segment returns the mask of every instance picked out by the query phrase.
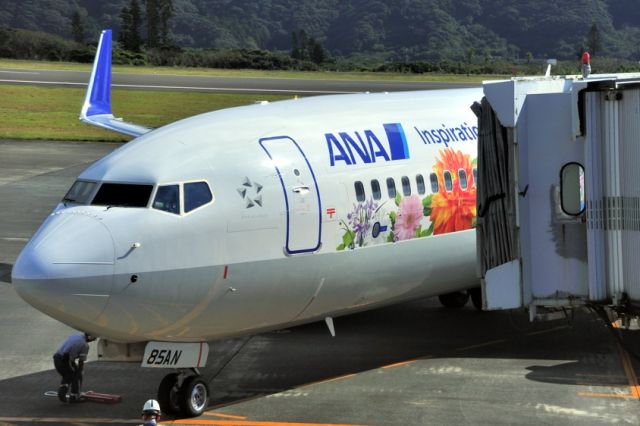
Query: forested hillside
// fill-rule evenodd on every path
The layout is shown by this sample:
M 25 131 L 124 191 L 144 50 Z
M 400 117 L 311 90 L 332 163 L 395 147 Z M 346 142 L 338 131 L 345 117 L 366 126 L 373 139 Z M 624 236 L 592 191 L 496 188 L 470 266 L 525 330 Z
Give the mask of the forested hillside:
M 555 57 L 562 59 L 574 58 L 588 42 L 589 31 L 595 23 L 599 35 L 600 55 L 635 60 L 640 59 L 640 4 L 637 0 L 322 0 L 173 0 L 173 15 L 170 20 L 170 38 L 179 47 L 232 48 L 256 48 L 274 50 L 291 50 L 291 32 L 302 29 L 317 39 L 333 56 L 372 55 L 387 61 L 410 60 L 468 59 L 472 57 L 517 59 Z M 74 12 L 79 11 L 87 39 L 95 39 L 100 28 L 111 27 L 118 33 L 121 23 L 120 12 L 131 0 L 0 0 L 0 25 L 54 33 L 67 38 L 72 38 L 71 19 Z M 140 0 L 143 11 L 145 1 Z

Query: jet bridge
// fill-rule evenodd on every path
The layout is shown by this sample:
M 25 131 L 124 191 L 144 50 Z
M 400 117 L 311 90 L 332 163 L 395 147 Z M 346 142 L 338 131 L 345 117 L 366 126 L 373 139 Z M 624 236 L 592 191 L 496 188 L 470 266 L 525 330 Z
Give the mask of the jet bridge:
M 544 319 L 569 308 L 593 305 L 610 307 L 621 313 L 637 316 L 640 311 L 640 74 L 551 77 L 527 77 L 484 83 L 484 99 L 472 107 L 479 117 L 477 217 L 478 270 L 482 279 L 483 307 L 488 310 L 527 307 L 532 319 Z

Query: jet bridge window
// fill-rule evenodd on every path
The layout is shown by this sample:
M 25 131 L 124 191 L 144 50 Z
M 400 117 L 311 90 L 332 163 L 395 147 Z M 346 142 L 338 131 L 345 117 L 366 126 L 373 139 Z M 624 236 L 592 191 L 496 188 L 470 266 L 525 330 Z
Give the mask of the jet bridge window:
M 171 185 L 159 186 L 153 203 L 153 208 L 175 214 L 180 214 L 180 196 L 179 185 Z
M 365 201 L 365 197 L 366 199 L 363 183 L 359 181 L 355 181 L 355 187 L 356 197 L 357 201 L 361 202 Z
M 184 184 L 184 212 L 187 213 L 211 202 L 213 198 L 209 187 L 206 182 L 192 182 Z
M 69 202 L 80 204 L 88 204 L 95 188 L 96 184 L 95 182 L 83 181 L 79 180 L 75 182 L 62 200 L 64 203 Z
M 91 204 L 94 205 L 100 205 L 114 207 L 147 207 L 153 187 L 152 185 L 129 184 L 113 183 L 103 183 L 99 189 Z
M 372 195 L 374 200 L 380 200 L 381 198 L 381 189 L 378 180 L 373 179 L 371 182 Z

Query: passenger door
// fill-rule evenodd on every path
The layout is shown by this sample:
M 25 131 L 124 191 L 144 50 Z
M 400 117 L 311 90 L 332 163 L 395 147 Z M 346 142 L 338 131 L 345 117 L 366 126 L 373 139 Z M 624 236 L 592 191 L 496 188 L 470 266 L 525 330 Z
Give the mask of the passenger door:
M 265 151 L 277 173 L 282 187 L 284 197 L 286 221 L 285 254 L 290 255 L 313 252 L 319 249 L 321 244 L 321 206 L 320 195 L 316 178 L 311 166 L 305 154 L 296 141 L 287 136 L 278 136 L 258 140 L 260 144 Z

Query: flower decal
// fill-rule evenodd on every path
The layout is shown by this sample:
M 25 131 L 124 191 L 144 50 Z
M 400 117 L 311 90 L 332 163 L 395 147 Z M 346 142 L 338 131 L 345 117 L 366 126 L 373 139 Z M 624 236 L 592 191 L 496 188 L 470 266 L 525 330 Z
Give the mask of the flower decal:
M 397 193 L 394 200 L 396 209 L 382 210 L 384 203 L 380 204 L 372 199 L 368 201 L 354 204 L 353 209 L 347 216 L 347 220 L 340 220 L 340 226 L 344 232 L 341 243 L 337 246 L 336 250 L 354 249 L 382 242 L 394 242 L 471 229 L 475 226 L 476 216 L 476 186 L 473 173 L 476 163 L 468 154 L 448 148 L 439 151 L 433 170 L 438 180 L 438 192 L 428 195 L 423 198 L 416 194 L 403 197 Z
M 417 195 L 412 195 L 402 199 L 399 204 L 399 209 L 395 221 L 394 230 L 395 240 L 407 240 L 414 237 L 423 217 L 423 207 L 422 202 Z
M 432 195 L 430 206 L 430 219 L 432 223 L 434 235 L 470 229 L 475 226 L 476 210 L 476 187 L 473 181 L 473 169 L 475 165 L 471 159 L 470 155 L 451 149 L 440 150 L 433 169 L 437 176 L 439 189 L 438 193 Z M 451 173 L 451 187 L 448 191 L 444 179 L 445 171 Z M 465 189 L 461 184 L 459 174 L 463 170 L 467 180 Z

